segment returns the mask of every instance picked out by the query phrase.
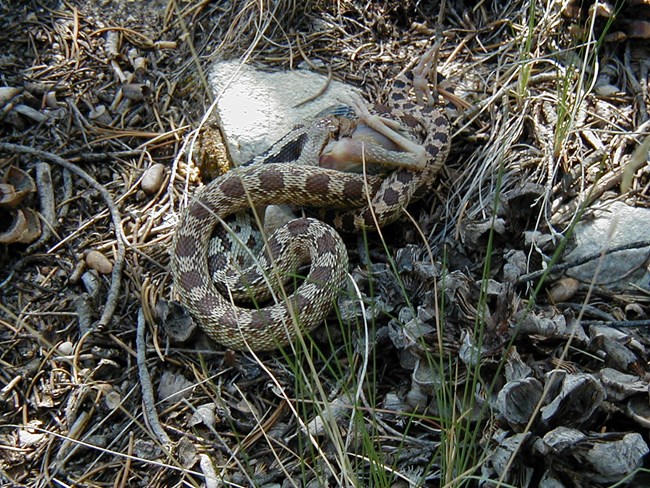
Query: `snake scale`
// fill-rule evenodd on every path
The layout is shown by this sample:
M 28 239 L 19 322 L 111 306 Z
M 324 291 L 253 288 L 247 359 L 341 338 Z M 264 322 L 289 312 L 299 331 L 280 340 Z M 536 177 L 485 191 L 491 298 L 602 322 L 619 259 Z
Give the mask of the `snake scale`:
M 196 194 L 182 213 L 172 242 L 171 267 L 175 288 L 181 302 L 206 333 L 218 342 L 233 349 L 261 351 L 274 349 L 287 344 L 300 333 L 311 331 L 322 322 L 331 309 L 345 279 L 348 265 L 347 252 L 340 236 L 331 226 L 313 218 L 301 218 L 290 221 L 274 233 L 268 240 L 262 266 L 271 266 L 264 274 L 270 276 L 286 273 L 302 264 L 310 263 L 308 275 L 289 296 L 272 292 L 271 304 L 259 307 L 247 307 L 236 304 L 228 290 L 220 291 L 211 278 L 208 261 L 226 261 L 226 255 L 210 255 L 210 236 L 229 216 L 261 205 L 285 204 L 322 209 L 322 218 L 344 232 L 356 232 L 385 225 L 397 219 L 409 203 L 425 194 L 445 161 L 449 150 L 449 124 L 441 108 L 433 102 L 426 77 L 431 69 L 432 56 L 430 50 L 415 68 L 407 71 L 395 79 L 389 95 L 389 107 L 375 105 L 372 115 L 359 99 L 353 104 L 357 116 L 324 115 L 279 141 L 254 164 L 238 167 L 215 179 Z M 383 176 L 340 171 L 347 157 L 364 166 L 371 163 L 398 165 L 397 169 Z M 412 102 L 408 96 L 413 88 L 418 102 Z M 257 279 L 264 286 L 264 277 Z

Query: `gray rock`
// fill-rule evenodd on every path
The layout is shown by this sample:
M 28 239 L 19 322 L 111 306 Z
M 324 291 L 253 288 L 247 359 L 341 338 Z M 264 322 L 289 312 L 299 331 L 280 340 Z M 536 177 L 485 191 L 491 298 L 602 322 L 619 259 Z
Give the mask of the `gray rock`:
M 584 283 L 590 283 L 600 261 L 598 256 L 602 251 L 613 248 L 650 240 L 650 209 L 630 207 L 621 202 L 616 201 L 606 204 L 594 211 L 592 219 L 578 223 L 575 229 L 575 248 L 564 258 L 564 262 L 576 261 L 589 256 L 596 257 L 583 264 L 568 269 L 566 274 Z M 650 291 L 650 274 L 648 267 L 650 247 L 633 248 L 606 254 L 602 260 L 597 278 L 595 283 L 612 289 L 641 288 Z

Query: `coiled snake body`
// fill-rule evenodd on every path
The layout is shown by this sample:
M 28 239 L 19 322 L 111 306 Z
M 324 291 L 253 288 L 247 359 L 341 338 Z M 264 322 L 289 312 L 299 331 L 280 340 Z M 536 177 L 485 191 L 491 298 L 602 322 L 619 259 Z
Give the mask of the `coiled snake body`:
M 362 103 L 356 101 L 357 118 L 351 119 L 336 115 L 324 116 L 282 139 L 260 158 L 259 164 L 245 165 L 232 170 L 213 181 L 196 194 L 182 214 L 172 243 L 171 266 L 176 291 L 181 301 L 205 332 L 219 343 L 234 349 L 270 350 L 286 344 L 302 331 L 310 331 L 321 323 L 330 310 L 346 276 L 348 264 L 346 249 L 340 236 L 331 226 L 312 218 L 301 218 L 290 221 L 269 238 L 262 261 L 273 265 L 265 273 L 266 277 L 286 274 L 298 265 L 310 262 L 309 272 L 298 288 L 286 298 L 281 292 L 271 292 L 272 304 L 264 307 L 248 308 L 235 304 L 228 290 L 219 291 L 210 277 L 209 261 L 226 262 L 225 252 L 211 255 L 210 241 L 212 233 L 227 217 L 255 206 L 271 204 L 287 204 L 324 209 L 324 217 L 341 231 L 354 232 L 387 224 L 397 219 L 409 203 L 425 194 L 446 158 L 449 146 L 448 122 L 441 110 L 432 102 L 425 76 L 431 69 L 431 50 L 413 70 L 401 75 L 394 82 L 390 96 L 391 108 L 375 107 L 375 114 L 370 114 Z M 384 164 L 401 166 L 384 177 L 346 172 L 321 166 L 336 166 L 346 158 L 358 160 L 359 164 Z M 251 289 L 265 286 L 265 278 L 249 279 Z M 409 101 L 408 92 L 413 86 L 418 96 L 418 104 Z M 425 79 L 419 86 L 417 77 Z

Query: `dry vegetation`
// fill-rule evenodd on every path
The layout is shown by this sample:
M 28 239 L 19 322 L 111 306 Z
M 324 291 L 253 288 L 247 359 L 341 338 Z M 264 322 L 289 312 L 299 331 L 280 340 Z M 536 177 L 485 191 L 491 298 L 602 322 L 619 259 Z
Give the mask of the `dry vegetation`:
M 35 209 L 42 216 L 42 239 L 0 246 L 0 484 L 15 486 L 351 486 L 494 486 L 534 486 L 550 474 L 566 486 L 609 486 L 628 473 L 590 477 L 590 448 L 601 443 L 622 451 L 625 434 L 638 433 L 647 441 L 650 415 L 634 410 L 632 400 L 648 403 L 647 361 L 648 289 L 618 290 L 561 280 L 569 291 L 552 286 L 566 268 L 547 269 L 561 254 L 575 222 L 588 217 L 592 204 L 614 198 L 636 207 L 648 207 L 648 171 L 626 167 L 646 165 L 647 152 L 637 152 L 648 132 L 648 48 L 641 22 L 648 13 L 647 1 L 625 2 L 620 11 L 573 2 L 447 2 L 439 22 L 440 5 L 414 1 L 325 2 L 183 1 L 118 2 L 42 1 L 0 3 L 1 85 L 13 88 L 1 109 L 0 177 L 14 165 L 36 179 L 37 190 L 16 205 L 26 214 Z M 394 76 L 436 40 L 440 41 L 439 69 L 469 106 L 454 122 L 454 143 L 445 171 L 424 203 L 410 210 L 419 227 L 406 220 L 393 226 L 386 248 L 372 235 L 365 251 L 350 239 L 352 270 L 367 304 L 368 336 L 351 328 L 361 317 L 345 310 L 315 334 L 308 353 L 255 355 L 229 352 L 197 333 L 186 343 L 172 342 L 155 311 L 157 303 L 173 299 L 167 249 L 182 200 L 200 183 L 197 170 L 184 147 L 212 99 L 204 74 L 213 60 L 234 57 L 273 69 L 293 69 L 302 63 L 363 88 L 370 100 L 381 99 Z M 499 410 L 498 396 L 520 369 L 529 369 L 524 397 L 520 423 Z M 587 383 L 557 414 L 538 411 L 555 397 L 548 374 L 554 370 Z M 587 436 L 568 451 L 541 452 L 534 443 L 557 426 L 573 427 Z M 603 367 L 633 376 L 639 389 L 620 399 L 601 388 Z M 165 181 L 150 194 L 142 190 L 140 178 L 153 163 L 163 164 Z M 2 208 L 1 233 L 14 223 L 17 209 Z M 621 337 L 593 333 L 594 325 L 623 330 Z M 151 406 L 142 393 L 160 400 Z

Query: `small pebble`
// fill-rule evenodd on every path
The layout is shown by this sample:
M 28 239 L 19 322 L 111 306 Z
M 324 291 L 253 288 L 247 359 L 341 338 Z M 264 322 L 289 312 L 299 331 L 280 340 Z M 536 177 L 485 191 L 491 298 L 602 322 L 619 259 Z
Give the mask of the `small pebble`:
M 71 341 L 66 341 L 61 343 L 58 347 L 59 352 L 64 356 L 69 356 L 73 354 L 74 348 L 74 347 Z
M 614 85 L 610 84 L 601 84 L 603 85 L 598 85 L 594 87 L 594 91 L 595 91 L 597 95 L 605 97 L 617 95 L 622 93 L 620 88 Z
M 160 163 L 156 163 L 147 169 L 144 174 L 141 181 L 141 187 L 144 192 L 150 195 L 157 193 L 162 185 L 164 180 L 165 172 L 165 166 Z
M 119 407 L 122 400 L 121 394 L 115 390 L 111 388 L 106 394 L 104 398 L 105 404 L 111 411 Z
M 106 275 L 112 273 L 113 266 L 106 256 L 100 252 L 95 250 L 91 250 L 86 256 L 86 262 L 88 267 L 96 271 L 101 274 L 105 274 Z
M 552 303 L 565 302 L 572 298 L 579 288 L 580 284 L 575 278 L 566 277 L 557 281 L 548 292 L 549 298 Z
M 0 87 L 0 106 L 3 107 L 9 103 L 13 98 L 20 94 L 22 90 L 20 88 L 10 87 Z

